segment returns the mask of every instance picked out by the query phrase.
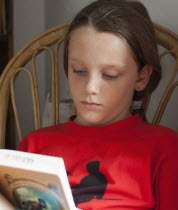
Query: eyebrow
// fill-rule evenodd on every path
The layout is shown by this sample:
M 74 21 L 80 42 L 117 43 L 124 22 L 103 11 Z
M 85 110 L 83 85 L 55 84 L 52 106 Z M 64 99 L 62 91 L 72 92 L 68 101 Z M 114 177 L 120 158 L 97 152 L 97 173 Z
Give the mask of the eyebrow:
M 83 62 L 76 58 L 70 58 L 69 56 L 70 60 L 78 62 L 82 64 L 83 64 Z
M 117 64 L 110 64 L 104 63 L 100 65 L 101 67 L 106 68 L 122 68 L 127 66 L 128 65 L 123 63 Z M 70 58 L 71 61 L 74 61 L 79 62 L 79 63 L 84 65 L 84 62 L 76 58 Z

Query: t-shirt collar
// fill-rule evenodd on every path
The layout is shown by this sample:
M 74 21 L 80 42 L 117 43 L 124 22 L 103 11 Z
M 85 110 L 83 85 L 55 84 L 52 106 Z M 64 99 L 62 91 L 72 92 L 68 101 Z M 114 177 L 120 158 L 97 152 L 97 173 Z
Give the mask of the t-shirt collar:
M 99 127 L 100 126 L 84 126 L 74 123 L 73 121 L 76 117 L 76 115 L 71 116 L 68 121 L 68 127 L 70 134 L 74 133 L 72 134 L 83 136 L 101 136 L 108 135 L 112 133 L 114 136 L 114 133 L 116 133 L 122 130 L 129 130 L 134 128 L 135 127 L 139 126 L 140 123 L 143 123 L 142 119 L 141 119 L 139 114 L 136 114 L 132 116 L 117 122 L 107 125 Z

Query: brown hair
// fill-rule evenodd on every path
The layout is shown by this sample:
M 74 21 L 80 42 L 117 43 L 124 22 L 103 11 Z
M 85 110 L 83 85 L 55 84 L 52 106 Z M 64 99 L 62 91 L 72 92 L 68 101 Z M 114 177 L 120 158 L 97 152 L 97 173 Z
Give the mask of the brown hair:
M 151 75 L 150 80 L 147 86 L 144 90 L 139 92 L 135 91 L 133 101 L 138 101 L 145 98 L 149 97 L 151 93 L 155 90 L 161 78 L 161 67 L 159 59 L 157 47 L 153 25 L 146 9 L 141 3 L 136 1 L 122 0 L 97 0 L 84 8 L 75 16 L 68 29 L 64 45 L 64 68 L 67 75 L 68 71 L 68 48 L 70 40 L 71 33 L 76 29 L 80 27 L 92 26 L 96 30 L 100 32 L 105 32 L 114 34 L 119 37 L 126 41 L 130 47 L 133 53 L 134 58 L 138 66 L 138 71 L 140 71 L 144 65 L 148 64 L 152 66 L 153 70 Z

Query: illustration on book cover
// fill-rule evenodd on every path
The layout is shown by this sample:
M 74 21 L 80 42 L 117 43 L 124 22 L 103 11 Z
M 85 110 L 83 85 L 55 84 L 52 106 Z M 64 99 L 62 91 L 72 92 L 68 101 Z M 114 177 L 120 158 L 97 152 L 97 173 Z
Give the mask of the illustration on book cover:
M 20 169 L 18 170 L 16 169 L 15 173 L 11 171 L 7 170 L 6 173 L 0 173 L 1 185 L 0 187 L 2 191 L 2 189 L 6 189 L 7 190 L 3 192 L 7 198 L 9 198 L 12 203 L 20 208 L 27 210 L 36 209 L 40 210 L 47 209 L 59 209 L 61 210 L 66 209 L 67 205 L 65 202 L 63 193 L 59 186 L 56 185 L 57 181 L 59 184 L 59 180 L 54 180 L 59 178 L 54 175 L 50 176 L 50 181 L 49 178 L 49 174 L 45 174 L 41 175 L 40 173 L 36 172 L 31 172 L 33 175 L 30 177 L 36 177 L 36 180 L 25 176 L 25 172 L 24 171 Z M 20 176 L 18 175 L 21 174 Z

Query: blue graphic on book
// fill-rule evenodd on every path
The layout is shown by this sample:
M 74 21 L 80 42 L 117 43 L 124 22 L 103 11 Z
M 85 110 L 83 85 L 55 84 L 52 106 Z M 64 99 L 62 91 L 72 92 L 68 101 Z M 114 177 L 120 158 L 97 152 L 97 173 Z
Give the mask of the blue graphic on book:
M 13 196 L 17 204 L 17 205 L 20 209 L 29 210 L 46 210 L 44 209 L 51 210 L 60 209 L 62 210 L 64 205 L 64 201 L 62 199 L 63 196 L 61 194 L 58 187 L 51 185 L 46 186 L 36 182 L 34 180 L 16 179 L 11 179 L 13 178 L 9 176 L 11 175 L 6 174 L 4 177 L 8 183 L 9 186 L 13 192 Z
M 44 192 L 43 192 L 39 190 L 32 188 L 25 187 L 21 187 L 15 190 L 15 196 L 20 203 L 20 207 L 24 209 L 36 209 L 40 210 L 47 209 L 58 209 L 60 208 L 59 203 L 55 198 L 55 197 L 50 194 L 52 193 Z

